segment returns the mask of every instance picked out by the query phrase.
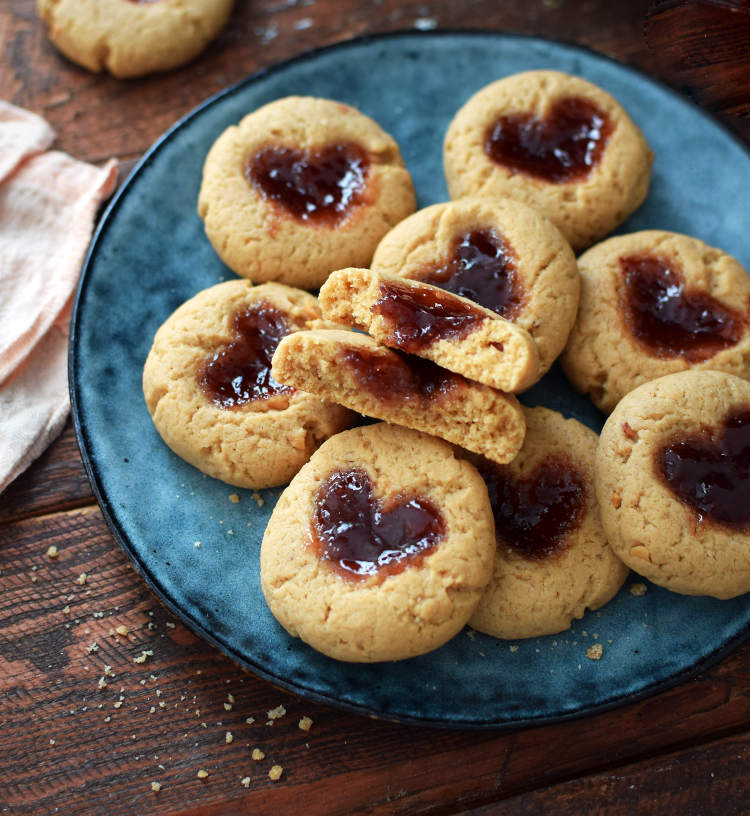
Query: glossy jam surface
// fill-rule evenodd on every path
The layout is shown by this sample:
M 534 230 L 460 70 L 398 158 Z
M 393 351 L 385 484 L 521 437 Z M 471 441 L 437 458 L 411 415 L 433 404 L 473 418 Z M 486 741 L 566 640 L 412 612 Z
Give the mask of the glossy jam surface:
M 473 231 L 457 238 L 451 253 L 445 261 L 435 268 L 427 271 L 419 276 L 421 280 L 474 301 L 508 319 L 514 318 L 524 304 L 525 296 L 517 271 L 515 254 L 505 241 L 491 229 Z
M 380 284 L 379 299 L 372 305 L 372 312 L 384 317 L 390 333 L 386 343 L 407 352 L 416 353 L 438 340 L 464 337 L 487 318 L 481 310 L 442 291 L 419 287 L 388 280 Z
M 279 342 L 290 330 L 284 315 L 269 303 L 261 301 L 234 315 L 231 326 L 234 338 L 205 362 L 199 376 L 200 385 L 209 400 L 226 409 L 232 409 L 256 400 L 264 400 L 283 393 L 290 393 L 293 389 L 277 382 L 271 375 L 271 360 Z
M 681 271 L 666 258 L 648 254 L 620 257 L 619 263 L 625 283 L 624 310 L 627 324 L 633 336 L 656 356 L 664 358 L 682 357 L 689 362 L 700 362 L 737 343 L 742 336 L 743 328 L 742 318 L 717 300 L 705 294 L 687 289 Z
M 706 520 L 722 524 L 740 531 L 750 532 L 750 406 L 729 413 L 720 429 L 675 440 L 657 452 L 656 459 L 657 469 L 673 493 L 696 512 L 699 522 Z
M 316 151 L 305 151 L 273 145 L 261 149 L 245 162 L 245 174 L 248 181 L 260 189 L 265 197 L 279 205 L 299 220 L 332 226 L 346 219 L 352 209 L 362 203 L 370 162 L 365 152 L 355 144 L 333 144 Z
M 587 497 L 587 488 L 584 476 L 565 458 L 549 457 L 523 478 L 510 477 L 506 468 L 488 463 L 481 464 L 479 468 L 487 486 L 495 520 L 497 539 L 522 557 L 532 560 L 541 560 L 555 555 L 564 549 L 566 537 L 577 528 L 585 512 Z
M 452 396 L 467 383 L 462 376 L 447 371 L 428 360 L 409 356 L 390 350 L 386 353 L 374 350 L 351 347 L 342 352 L 341 358 L 344 365 L 348 367 L 362 388 L 383 402 L 394 403 L 412 402 L 423 403 L 432 403 L 448 396 Z
M 523 113 L 501 116 L 488 129 L 485 139 L 485 151 L 491 160 L 512 170 L 553 183 L 562 183 L 584 179 L 599 162 L 612 129 L 609 117 L 589 100 L 578 97 L 565 97 L 556 102 L 542 119 Z
M 330 563 L 344 576 L 359 579 L 372 575 L 388 576 L 401 572 L 409 566 L 418 564 L 435 548 L 445 535 L 446 525 L 441 513 L 432 502 L 423 497 L 397 494 L 382 502 L 374 497 L 372 482 L 367 472 L 360 468 L 333 472 L 318 490 L 312 522 L 312 535 L 319 557 Z

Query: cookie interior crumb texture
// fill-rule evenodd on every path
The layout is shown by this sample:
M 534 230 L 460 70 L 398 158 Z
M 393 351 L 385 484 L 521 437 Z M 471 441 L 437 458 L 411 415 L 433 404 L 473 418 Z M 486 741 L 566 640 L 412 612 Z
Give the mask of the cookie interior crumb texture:
M 502 463 L 512 460 L 521 447 L 525 431 L 524 415 L 515 397 L 470 381 L 426 361 L 388 349 L 364 334 L 348 331 L 321 329 L 296 333 L 283 338 L 274 355 L 272 372 L 278 380 L 317 395 L 322 399 L 337 402 L 359 413 L 434 435 Z
M 547 371 L 562 350 L 575 320 L 579 297 L 580 281 L 574 253 L 558 229 L 538 211 L 508 197 L 469 197 L 423 208 L 400 222 L 379 243 L 371 264 L 373 271 L 432 283 L 458 293 L 494 311 L 527 331 L 537 345 L 540 363 L 539 377 Z
M 324 317 L 329 320 L 365 330 L 377 341 L 387 346 L 416 354 L 454 372 L 493 388 L 507 392 L 523 391 L 539 379 L 540 368 L 537 347 L 531 336 L 522 328 L 491 311 L 432 285 L 362 269 L 349 268 L 333 272 L 320 291 L 319 298 Z

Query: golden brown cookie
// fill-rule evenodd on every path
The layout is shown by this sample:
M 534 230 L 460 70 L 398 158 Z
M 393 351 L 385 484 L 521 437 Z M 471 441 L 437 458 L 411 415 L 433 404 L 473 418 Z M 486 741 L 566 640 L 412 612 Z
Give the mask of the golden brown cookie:
M 523 638 L 552 634 L 568 629 L 574 619 L 582 617 L 586 609 L 599 609 L 615 595 L 625 580 L 628 570 L 609 548 L 599 517 L 593 479 L 597 435 L 577 421 L 545 408 L 524 408 L 527 430 L 523 448 L 510 465 L 500 466 L 485 461 L 477 464 L 486 482 L 495 519 L 497 554 L 494 574 L 470 622 L 471 627 L 499 638 Z
M 426 360 L 397 352 L 379 344 L 367 335 L 343 330 L 316 330 L 292 334 L 281 341 L 273 359 L 273 375 L 277 380 L 317 395 L 322 399 L 336 402 L 360 413 L 440 437 L 499 462 L 509 462 L 521 447 L 525 430 L 522 408 L 513 396 L 470 381 Z
M 263 488 L 287 483 L 324 439 L 352 424 L 353 415 L 336 404 L 325 403 L 311 395 L 280 384 L 270 374 L 271 357 L 281 337 L 312 325 L 321 316 L 316 299 L 311 294 L 275 283 L 254 287 L 247 280 L 233 280 L 205 289 L 177 309 L 158 331 L 144 368 L 143 386 L 146 402 L 158 432 L 173 451 L 201 471 L 230 484 L 248 488 Z
M 481 89 L 459 110 L 448 128 L 444 143 L 444 168 L 451 198 L 469 195 L 510 196 L 539 210 L 559 228 L 575 250 L 581 249 L 606 235 L 640 205 L 648 191 L 652 155 L 641 132 L 614 98 L 599 87 L 580 78 L 554 71 L 531 71 L 506 77 Z
M 468 298 L 495 312 L 529 332 L 537 345 L 540 361 L 539 377 L 546 372 L 563 349 L 576 315 L 580 285 L 575 257 L 569 245 L 554 225 L 535 210 L 508 198 L 469 198 L 433 205 L 411 215 L 391 230 L 378 245 L 371 266 L 374 271 L 424 281 Z
M 506 392 L 517 392 L 526 389 L 539 379 L 538 349 L 528 332 L 511 322 L 469 300 L 432 285 L 362 269 L 350 268 L 333 272 L 319 292 L 319 301 L 324 317 L 331 321 L 367 331 L 375 339 L 388 347 L 420 356 L 467 378 Z
M 596 457 L 596 487 L 603 525 L 613 550 L 632 569 L 657 584 L 683 594 L 730 598 L 750 591 L 750 383 L 728 373 L 713 371 L 682 371 L 645 383 L 623 398 L 604 425 Z
M 273 280 L 306 288 L 319 288 L 331 271 L 348 266 L 367 266 L 382 235 L 416 208 L 413 186 L 395 141 L 370 118 L 344 103 L 309 97 L 287 97 L 261 107 L 222 133 L 209 152 L 204 167 L 198 210 L 204 221 L 207 236 L 223 261 L 240 275 L 257 282 Z
M 37 0 L 38 14 L 47 26 L 50 39 L 61 52 L 78 64 L 94 72 L 105 70 L 117 77 L 134 77 L 175 68 L 194 58 L 212 41 L 225 25 L 230 15 L 235 0 L 106 0 Z
M 569 379 L 578 390 L 587 394 L 602 411 L 609 413 L 626 393 L 645 381 L 686 369 L 717 369 L 750 379 L 750 277 L 734 258 L 689 236 L 660 231 L 642 231 L 610 239 L 591 248 L 579 258 L 582 288 L 578 318 L 560 361 Z
M 456 457 L 448 444 L 412 430 L 379 423 L 338 434 L 322 445 L 282 494 L 272 514 L 263 539 L 260 561 L 262 589 L 272 613 L 287 631 L 334 659 L 363 662 L 405 659 L 435 649 L 455 635 L 468 620 L 492 572 L 494 543 L 491 511 L 482 479 L 470 464 Z

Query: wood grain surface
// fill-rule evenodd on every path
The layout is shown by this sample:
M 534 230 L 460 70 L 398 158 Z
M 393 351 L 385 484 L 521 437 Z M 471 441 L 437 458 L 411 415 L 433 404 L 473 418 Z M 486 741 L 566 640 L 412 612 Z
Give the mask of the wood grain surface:
M 0 497 L 0 813 L 81 815 L 356 814 L 647 814 L 667 811 L 690 814 L 738 814 L 750 811 L 750 781 L 747 770 L 750 742 L 750 645 L 745 645 L 698 678 L 652 698 L 598 716 L 538 728 L 499 733 L 435 730 L 378 721 L 307 702 L 244 672 L 190 632 L 158 603 L 115 543 L 94 500 L 69 422 L 61 438 Z M 227 28 L 199 59 L 172 73 L 127 82 L 89 73 L 63 59 L 48 42 L 31 0 L 4 0 L 0 5 L 0 97 L 45 115 L 58 132 L 57 147 L 94 163 L 116 156 L 125 172 L 163 131 L 208 96 L 258 70 L 309 48 L 367 33 L 417 27 L 502 29 L 581 43 L 669 81 L 681 69 L 659 49 L 662 15 L 674 14 L 674 5 L 553 0 L 395 2 L 390 0 L 239 0 Z M 747 91 L 693 85 L 684 70 L 676 84 L 748 138 L 747 120 L 732 117 L 748 103 Z M 689 61 L 692 37 L 676 54 Z M 736 78 L 737 50 L 725 61 Z M 268 778 L 274 764 L 284 769 L 279 781 Z M 309 731 L 299 728 L 303 716 L 313 719 Z M 253 760 L 254 747 L 265 755 Z

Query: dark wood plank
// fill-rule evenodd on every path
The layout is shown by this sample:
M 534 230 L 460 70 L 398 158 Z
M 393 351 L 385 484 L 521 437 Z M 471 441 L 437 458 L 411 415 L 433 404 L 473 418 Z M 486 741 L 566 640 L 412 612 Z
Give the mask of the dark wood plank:
M 83 506 L 95 502 L 80 456 L 72 422 L 69 418 L 61 435 L 28 470 L 18 476 L 0 496 L 0 523 L 37 514 Z
M 651 816 L 656 813 L 671 813 L 712 816 L 745 816 L 748 812 L 747 765 L 750 754 L 750 732 L 736 736 L 619 769 L 615 772 L 590 776 L 470 811 L 466 816 L 542 816 L 553 813 L 557 816 L 579 816 L 582 812 L 594 816 Z
M 750 645 L 694 681 L 644 702 L 593 718 L 512 733 L 442 731 L 375 721 L 304 701 L 243 672 L 182 626 L 154 599 L 111 538 L 98 509 L 86 508 L 0 525 L 0 722 L 0 750 L 5 758 L 3 797 L 14 814 L 50 814 L 55 806 L 79 814 L 294 812 L 295 803 L 304 802 L 309 813 L 442 813 L 496 801 L 512 795 L 750 729 Z M 268 727 L 266 712 L 283 703 L 288 713 Z M 284 767 L 283 782 L 274 784 L 266 775 L 275 762 Z M 315 721 L 309 734 L 297 728 L 302 715 Z M 251 747 L 261 747 L 267 759 L 253 763 Z M 60 548 L 56 560 L 44 554 L 52 543 Z M 201 767 L 210 773 L 205 781 L 195 777 Z M 151 780 L 163 784 L 158 794 L 150 790 Z M 115 634 L 121 624 L 129 629 L 125 637 Z M 88 573 L 85 586 L 76 582 L 82 572 Z M 143 664 L 134 660 L 149 651 Z M 247 790 L 239 781 L 251 777 Z

